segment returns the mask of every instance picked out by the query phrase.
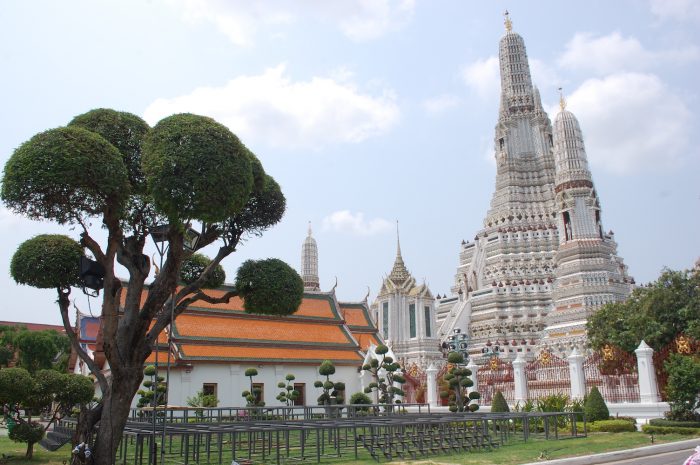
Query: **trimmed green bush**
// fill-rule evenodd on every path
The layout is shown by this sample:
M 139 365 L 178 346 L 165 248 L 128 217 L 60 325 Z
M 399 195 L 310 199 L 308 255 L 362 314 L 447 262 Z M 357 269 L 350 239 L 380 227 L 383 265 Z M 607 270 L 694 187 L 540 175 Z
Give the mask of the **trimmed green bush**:
M 501 391 L 497 391 L 494 395 L 492 400 L 491 411 L 493 413 L 501 413 L 510 412 L 509 407 Z
M 678 421 L 660 418 L 649 420 L 649 424 L 655 426 L 673 427 L 696 428 L 700 428 L 700 421 Z
M 700 428 L 674 427 L 659 426 L 649 425 L 643 425 L 641 430 L 645 433 L 650 434 L 670 434 L 693 435 L 700 435 Z
M 593 386 L 585 401 L 584 408 L 584 412 L 589 422 L 594 422 L 600 420 L 607 420 L 609 417 L 609 411 L 603 398 L 596 386 Z
M 588 430 L 591 432 L 609 432 L 613 433 L 622 432 L 635 432 L 636 430 L 635 424 L 626 420 L 614 419 L 612 420 L 599 420 L 594 423 L 588 424 Z

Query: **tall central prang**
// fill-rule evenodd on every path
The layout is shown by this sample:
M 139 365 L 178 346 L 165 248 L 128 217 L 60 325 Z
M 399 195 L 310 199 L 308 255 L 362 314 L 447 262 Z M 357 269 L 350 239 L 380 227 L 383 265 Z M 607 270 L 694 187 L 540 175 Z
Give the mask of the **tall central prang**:
M 621 260 L 616 255 L 616 245 L 611 234 L 603 234 L 599 204 L 587 167 L 580 129 L 560 129 L 556 135 L 542 104 L 538 89 L 533 85 L 524 40 L 513 29 L 506 11 L 505 32 L 499 43 L 499 60 L 501 80 L 500 110 L 495 130 L 496 187 L 483 226 L 472 242 L 462 241 L 452 297 L 439 301 L 437 315 L 441 338 L 445 339 L 457 328 L 470 334 L 470 354 L 474 360 L 484 360 L 486 355 L 513 358 L 520 352 L 534 355 L 543 345 L 562 353 L 586 343 L 585 326 L 587 317 L 602 304 L 626 298 L 631 285 Z M 585 165 L 586 185 L 559 183 L 560 179 L 571 177 L 565 170 L 566 163 L 555 164 L 555 152 L 561 157 L 584 156 L 576 164 Z M 587 233 L 571 236 L 573 218 Z M 572 194 L 563 192 L 573 188 L 582 200 L 572 201 Z M 596 277 L 591 285 L 576 284 L 591 281 L 591 273 Z M 571 122 L 573 115 L 567 111 L 564 119 Z M 567 269 L 564 273 L 557 269 L 561 264 Z M 592 252 L 595 260 L 587 259 Z M 581 176 L 581 169 L 574 176 Z

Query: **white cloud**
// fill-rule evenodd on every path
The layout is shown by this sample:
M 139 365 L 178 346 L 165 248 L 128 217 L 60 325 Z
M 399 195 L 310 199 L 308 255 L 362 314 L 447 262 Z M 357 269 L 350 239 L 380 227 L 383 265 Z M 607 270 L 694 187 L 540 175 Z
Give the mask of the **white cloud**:
M 466 65 L 462 68 L 462 77 L 467 86 L 472 88 L 481 98 L 488 99 L 498 94 L 500 87 L 500 78 L 498 57 L 492 56 L 486 59 L 480 59 L 470 64 Z
M 423 107 L 429 115 L 434 116 L 441 114 L 459 105 L 460 100 L 456 95 L 444 94 L 438 96 L 426 99 L 423 103 Z
M 341 0 L 327 1 L 305 0 L 268 0 L 264 2 L 243 0 L 185 0 L 183 12 L 183 17 L 188 21 L 210 21 L 236 45 L 251 45 L 262 29 L 273 29 L 272 34 L 277 33 L 273 30 L 285 24 L 296 22 L 303 18 L 309 18 L 325 23 L 330 23 L 336 27 L 345 35 L 355 41 L 373 40 L 402 27 L 413 18 L 415 0 Z M 172 5 L 181 5 L 172 1 Z
M 386 232 L 392 230 L 393 224 L 388 220 L 381 218 L 376 218 L 369 220 L 365 220 L 364 213 L 360 212 L 353 213 L 348 210 L 341 210 L 332 213 L 323 219 L 323 230 L 328 231 L 343 232 L 361 236 L 369 236 Z
M 689 155 L 692 126 L 692 115 L 681 99 L 670 91 L 656 75 L 636 73 L 618 73 L 599 79 L 589 79 L 568 97 L 568 107 L 577 117 L 583 130 L 587 154 L 591 163 L 613 172 L 620 173 L 674 169 L 681 165 Z
M 700 3 L 695 0 L 651 0 L 650 5 L 652 13 L 660 19 L 663 20 L 690 21 L 695 21 L 700 19 Z
M 614 32 L 608 35 L 597 37 L 587 33 L 577 33 L 566 46 L 566 50 L 558 61 L 561 67 L 603 74 L 624 71 L 641 71 L 656 66 L 670 63 L 675 64 L 696 60 L 700 55 L 698 47 L 692 46 L 675 50 L 657 51 L 646 50 L 635 37 L 624 37 L 618 32 Z
M 221 87 L 199 87 L 189 94 L 168 99 L 162 98 L 151 103 L 144 112 L 144 117 L 151 125 L 164 117 L 174 113 L 188 112 L 209 116 L 224 124 L 245 141 L 251 140 L 277 147 L 318 149 L 325 146 L 340 143 L 356 143 L 387 131 L 399 121 L 400 113 L 393 92 L 386 89 L 381 95 L 373 96 L 361 93 L 348 81 L 341 83 L 327 77 L 314 77 L 307 81 L 293 81 L 287 76 L 285 64 L 281 64 L 256 76 L 239 76 Z

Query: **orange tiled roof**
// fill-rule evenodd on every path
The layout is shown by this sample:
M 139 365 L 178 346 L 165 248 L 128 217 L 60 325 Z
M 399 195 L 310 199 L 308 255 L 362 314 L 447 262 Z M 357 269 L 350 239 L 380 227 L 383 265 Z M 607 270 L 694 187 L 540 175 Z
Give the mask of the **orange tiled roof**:
M 380 343 L 375 334 L 357 333 L 352 334 L 358 342 L 359 345 L 362 350 L 365 351 L 369 348 L 369 346 L 373 344 L 377 347 Z
M 341 312 L 344 316 L 346 323 L 350 326 L 361 326 L 366 327 L 373 326 L 369 320 L 365 310 L 363 306 L 359 305 L 351 305 L 340 303 Z
M 327 359 L 337 361 L 358 362 L 363 360 L 357 351 L 351 349 L 343 350 L 330 350 L 324 347 L 308 348 L 272 349 L 265 347 L 223 346 L 196 345 L 183 344 L 179 347 L 184 359 L 223 359 L 269 361 L 275 360 L 284 361 L 321 361 Z
M 242 317 L 188 314 L 183 314 L 176 319 L 176 337 L 180 339 L 185 338 L 220 339 L 262 341 L 272 341 L 278 343 L 322 343 L 345 344 L 351 343 L 349 336 L 340 325 L 332 325 L 325 323 L 313 323 L 285 318 L 264 320 Z

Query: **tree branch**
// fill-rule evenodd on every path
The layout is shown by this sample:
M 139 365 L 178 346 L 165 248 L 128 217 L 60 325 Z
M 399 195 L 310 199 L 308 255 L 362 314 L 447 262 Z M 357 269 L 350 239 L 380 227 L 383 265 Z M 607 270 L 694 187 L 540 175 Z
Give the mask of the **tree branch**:
M 70 324 L 68 316 L 68 311 L 70 302 L 68 298 L 70 294 L 70 290 L 65 290 L 58 288 L 58 294 L 59 296 L 58 301 L 61 315 L 65 331 L 69 338 L 72 346 L 80 358 L 88 367 L 90 371 L 97 379 L 103 393 L 107 392 L 109 388 L 107 381 L 105 377 L 94 363 L 94 361 L 80 345 L 77 335 Z

